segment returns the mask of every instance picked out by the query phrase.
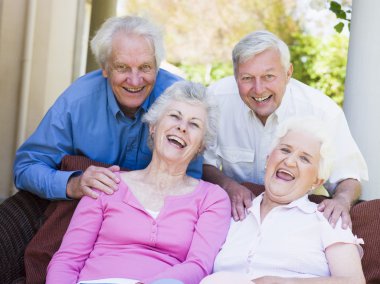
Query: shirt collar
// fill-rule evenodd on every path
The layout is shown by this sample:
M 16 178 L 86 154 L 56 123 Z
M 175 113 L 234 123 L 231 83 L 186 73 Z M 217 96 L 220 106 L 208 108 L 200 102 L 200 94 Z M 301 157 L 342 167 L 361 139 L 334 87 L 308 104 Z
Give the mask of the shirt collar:
M 109 107 L 111 111 L 116 119 L 118 114 L 122 116 L 123 117 L 125 117 L 124 113 L 121 110 L 119 106 L 112 88 L 110 81 L 107 78 L 107 99 Z M 148 108 L 150 107 L 152 103 L 152 99 L 150 98 L 154 97 L 150 94 L 145 100 L 136 114 L 136 117 L 138 117 L 138 113 L 141 112 L 141 108 L 144 112 L 147 112 Z
M 286 87 L 285 93 L 282 99 L 280 106 L 276 109 L 275 113 L 277 117 L 278 123 L 280 123 L 285 120 L 290 116 L 294 114 L 295 107 L 291 107 L 292 102 L 291 98 L 292 96 L 292 92 L 291 83 L 293 79 L 291 78 L 288 83 Z
M 295 200 L 288 204 L 284 205 L 280 205 L 279 207 L 286 208 L 297 208 L 304 212 L 305 213 L 310 214 L 316 212 L 317 208 L 317 205 L 309 200 L 307 194 Z M 248 212 L 253 214 L 257 216 L 259 216 L 260 205 L 264 196 L 265 192 L 264 192 L 258 196 L 253 200 L 252 205 L 248 210 Z

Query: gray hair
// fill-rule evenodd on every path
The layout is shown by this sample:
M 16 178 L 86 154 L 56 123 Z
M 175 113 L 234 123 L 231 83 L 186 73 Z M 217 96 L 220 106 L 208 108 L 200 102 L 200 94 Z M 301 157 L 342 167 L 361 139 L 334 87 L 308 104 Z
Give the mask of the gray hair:
M 290 118 L 286 120 L 280 124 L 276 131 L 274 140 L 273 140 L 270 152 L 279 144 L 280 139 L 284 137 L 289 131 L 301 131 L 310 134 L 314 137 L 319 140 L 321 144 L 320 149 L 320 160 L 318 170 L 318 178 L 327 181 L 330 175 L 333 163 L 333 159 L 332 142 L 326 131 L 326 127 L 321 121 L 314 117 L 307 116 L 295 118 L 297 117 Z
M 165 111 L 173 101 L 184 102 L 191 104 L 199 104 L 200 106 L 205 108 L 207 114 L 205 135 L 204 137 L 202 146 L 207 147 L 211 146 L 214 142 L 216 137 L 219 114 L 218 108 L 215 102 L 210 95 L 206 92 L 206 88 L 202 84 L 183 80 L 175 83 L 166 89 L 162 95 L 156 100 L 147 113 L 143 116 L 142 120 L 152 126 L 156 125 L 160 118 L 161 118 Z M 152 141 L 149 141 L 150 147 Z
M 162 33 L 155 25 L 146 19 L 135 16 L 124 16 L 122 17 L 114 17 L 110 18 L 104 22 L 91 41 L 91 49 L 97 62 L 101 68 L 106 69 L 107 67 L 107 63 L 112 51 L 112 40 L 115 35 L 120 32 L 124 33 L 127 38 L 130 35 L 136 35 L 141 36 L 147 39 L 153 47 L 155 54 L 156 65 L 158 69 L 165 55 Z
M 264 51 L 269 49 L 273 49 L 278 50 L 280 54 L 281 62 L 285 70 L 288 70 L 290 66 L 290 54 L 289 49 L 285 42 L 284 42 L 271 32 L 267 31 L 257 31 L 247 35 L 238 42 L 235 46 L 232 52 L 232 58 L 234 69 L 235 77 L 237 76 L 237 72 L 239 64 L 243 63 L 258 54 Z

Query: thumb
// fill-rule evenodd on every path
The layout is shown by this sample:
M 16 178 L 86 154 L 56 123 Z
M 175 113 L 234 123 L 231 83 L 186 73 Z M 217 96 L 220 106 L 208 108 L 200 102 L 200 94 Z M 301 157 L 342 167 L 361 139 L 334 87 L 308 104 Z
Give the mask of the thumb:
M 120 166 L 116 165 L 113 165 L 107 169 L 112 170 L 110 171 L 114 172 L 120 171 Z

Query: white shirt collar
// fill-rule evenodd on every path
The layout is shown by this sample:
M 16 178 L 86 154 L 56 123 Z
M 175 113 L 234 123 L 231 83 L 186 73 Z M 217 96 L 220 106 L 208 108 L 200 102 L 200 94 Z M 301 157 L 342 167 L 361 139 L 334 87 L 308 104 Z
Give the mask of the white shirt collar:
M 317 208 L 317 205 L 309 200 L 307 194 L 295 200 L 288 204 L 278 206 L 284 208 L 294 208 L 296 207 L 306 213 L 310 214 L 316 212 Z M 249 212 L 247 213 L 251 213 L 254 215 L 259 216 L 260 206 L 261 203 L 265 192 L 264 192 L 258 196 L 253 200 L 252 205 L 247 211 Z

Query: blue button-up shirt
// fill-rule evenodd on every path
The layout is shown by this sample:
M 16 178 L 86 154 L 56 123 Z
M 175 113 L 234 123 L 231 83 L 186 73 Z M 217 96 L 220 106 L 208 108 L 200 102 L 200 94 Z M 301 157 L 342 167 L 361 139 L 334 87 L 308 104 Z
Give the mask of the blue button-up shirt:
M 152 152 L 147 146 L 148 126 L 140 121 L 143 115 L 162 92 L 180 78 L 164 70 L 160 69 L 157 76 L 156 82 L 151 94 L 144 102 L 136 114 L 135 119 L 131 119 L 124 115 L 120 109 L 114 95 L 108 79 L 103 77 L 101 70 L 94 71 L 83 76 L 74 82 L 57 100 L 47 113 L 35 131 L 17 151 L 14 166 L 14 180 L 17 188 L 29 191 L 47 199 L 66 199 L 66 187 L 68 179 L 75 172 L 66 172 L 58 170 L 62 158 L 66 155 L 83 155 L 91 159 L 106 163 L 119 165 L 132 170 L 145 168 L 151 160 Z M 201 178 L 202 157 L 199 157 L 189 165 L 187 173 L 196 178 Z

